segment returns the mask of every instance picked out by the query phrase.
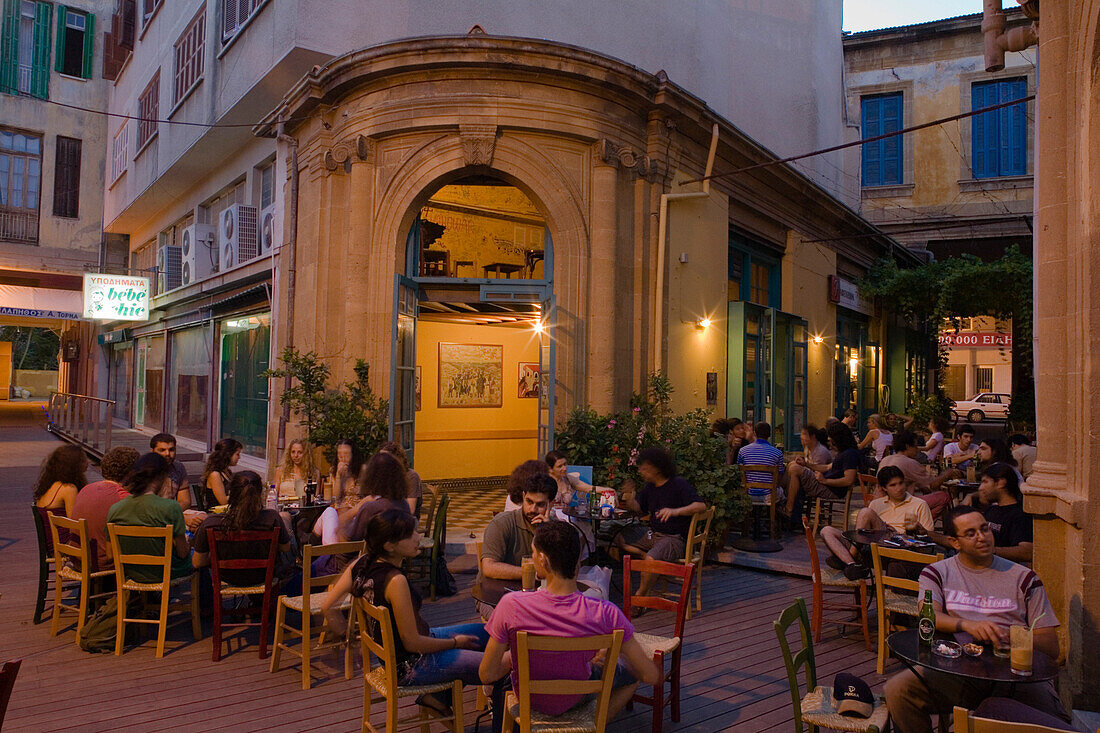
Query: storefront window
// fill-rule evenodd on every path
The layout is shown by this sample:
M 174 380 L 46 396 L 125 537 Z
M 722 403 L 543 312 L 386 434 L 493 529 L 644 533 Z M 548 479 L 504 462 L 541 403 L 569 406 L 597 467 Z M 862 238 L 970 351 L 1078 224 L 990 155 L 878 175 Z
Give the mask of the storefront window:
M 728 292 L 730 301 L 745 301 L 765 307 L 779 308 L 781 303 L 781 288 L 779 256 L 762 245 L 732 231 L 729 240 Z
M 855 410 L 859 415 L 860 425 L 869 416 L 879 410 L 879 369 L 880 353 L 878 344 L 870 342 L 866 320 L 854 316 L 838 315 L 837 321 L 836 370 L 836 416 L 840 418 L 847 409 Z
M 130 424 L 130 382 L 132 374 L 132 361 L 133 349 L 131 343 L 113 344 L 109 354 L 109 365 L 108 398 L 114 401 L 113 416 L 128 425 Z
M 173 332 L 170 336 L 172 340 L 171 348 L 172 414 L 170 431 L 176 435 L 205 443 L 208 435 L 208 403 L 210 376 L 212 369 L 212 341 L 209 327 L 204 326 Z
M 139 348 L 140 352 L 139 357 L 141 369 L 138 386 L 139 393 L 143 398 L 143 408 L 138 418 L 139 423 L 147 428 L 158 431 L 164 429 L 164 385 L 166 345 L 164 336 L 155 336 L 142 339 Z
M 268 398 L 268 379 L 260 376 L 269 366 L 270 330 L 270 312 L 237 316 L 219 322 L 221 363 L 220 438 L 235 438 L 243 444 L 245 453 L 265 459 L 266 449 Z

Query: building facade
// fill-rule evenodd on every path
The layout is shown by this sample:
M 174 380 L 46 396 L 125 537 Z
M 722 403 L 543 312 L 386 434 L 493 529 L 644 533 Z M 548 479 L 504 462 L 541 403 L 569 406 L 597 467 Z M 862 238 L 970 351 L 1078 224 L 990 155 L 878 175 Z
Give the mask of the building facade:
M 1035 103 L 1031 101 L 852 148 L 846 158 L 851 180 L 860 182 L 861 214 L 909 248 L 933 259 L 967 254 L 994 261 L 1013 245 L 1029 257 L 1032 249 L 1034 175 Z M 1006 54 L 1004 68 L 994 73 L 985 72 L 981 13 L 914 25 L 848 34 L 844 38 L 846 118 L 851 139 L 863 139 L 1036 94 L 1037 56 L 1034 48 Z M 949 358 L 942 382 L 947 397 L 962 401 L 980 392 L 1012 393 L 1011 324 L 979 318 L 961 329 L 946 328 L 939 339 Z M 1009 29 L 1031 23 L 1017 7 L 1006 14 Z
M 0 399 L 8 399 L 10 385 L 25 387 L 36 397 L 45 397 L 50 390 L 86 392 L 92 388 L 92 373 L 80 367 L 93 347 L 93 328 L 80 322 L 82 273 L 101 265 L 103 179 L 106 123 L 103 115 L 109 83 L 102 75 L 103 43 L 99 29 L 110 16 L 113 3 L 95 0 L 66 4 L 36 1 L 4 2 L 0 24 L 0 279 L 0 326 L 43 327 L 60 333 L 64 346 L 57 374 L 10 375 L 6 363 L 0 374 Z

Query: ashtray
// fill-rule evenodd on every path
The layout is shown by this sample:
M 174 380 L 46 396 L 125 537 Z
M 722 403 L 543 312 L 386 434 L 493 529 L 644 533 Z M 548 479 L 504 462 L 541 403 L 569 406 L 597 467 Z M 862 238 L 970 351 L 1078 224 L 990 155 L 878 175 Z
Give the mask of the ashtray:
M 984 652 L 983 645 L 971 642 L 963 645 L 963 650 L 968 656 L 978 657 Z
M 952 659 L 960 657 L 962 653 L 962 648 L 958 643 L 950 641 L 936 641 L 933 645 L 933 652 L 939 656 Z

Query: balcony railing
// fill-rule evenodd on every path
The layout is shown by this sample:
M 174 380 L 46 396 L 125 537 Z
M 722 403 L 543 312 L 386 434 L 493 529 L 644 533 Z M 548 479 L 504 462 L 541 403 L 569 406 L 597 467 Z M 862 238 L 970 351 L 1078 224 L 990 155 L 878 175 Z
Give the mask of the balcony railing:
M 88 396 L 65 393 L 56 393 L 51 396 L 48 409 L 49 423 L 46 428 L 71 443 L 79 446 L 97 457 L 101 457 L 111 449 L 113 421 L 112 417 L 115 401 Z
M 39 234 L 38 211 L 8 210 L 0 209 L 0 241 L 5 241 L 32 244 L 38 244 Z

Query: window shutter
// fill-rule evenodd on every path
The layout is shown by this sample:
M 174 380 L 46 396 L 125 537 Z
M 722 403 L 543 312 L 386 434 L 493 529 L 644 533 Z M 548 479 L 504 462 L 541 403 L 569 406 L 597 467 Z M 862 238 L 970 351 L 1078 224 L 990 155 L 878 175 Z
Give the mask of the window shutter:
M 882 175 L 881 169 L 882 161 L 880 141 L 862 144 L 862 185 L 867 186 L 881 185 Z M 861 105 L 861 134 L 863 138 L 873 137 L 882 133 L 881 99 L 876 97 L 862 98 Z
M 882 181 L 883 185 L 897 185 L 902 183 L 902 140 L 900 135 L 882 140 L 882 166 L 883 170 Z M 880 134 L 896 132 L 902 128 L 902 94 L 892 94 L 881 98 L 882 106 L 882 129 Z
M 65 28 L 66 30 L 67 9 L 65 5 L 57 5 L 57 12 L 56 41 L 55 63 L 54 70 L 60 73 L 64 73 Z
M 93 60 L 95 40 L 95 15 L 88 12 L 85 16 L 85 25 L 83 54 L 82 77 L 86 79 L 91 79 L 93 75 Z
M 1026 141 L 1027 135 L 1026 118 L 1026 103 L 1021 103 L 1001 110 L 1001 175 L 1025 175 L 1027 170 Z M 1000 102 L 1007 102 L 1026 96 L 1026 80 L 1016 79 L 1000 83 Z
M 71 217 L 78 217 L 79 195 L 79 184 L 81 161 L 81 151 L 82 145 L 80 140 L 58 136 L 56 143 L 53 212 L 54 216 Z
M 18 55 L 19 0 L 3 0 L 3 15 L 0 27 L 0 92 L 12 94 L 17 93 Z
M 988 149 L 991 144 L 990 135 L 989 112 L 972 117 L 972 173 L 975 178 L 981 178 L 993 175 L 987 164 Z M 972 87 L 972 109 L 976 110 L 988 106 L 986 102 L 986 90 L 988 85 L 975 83 Z
M 221 4 L 223 11 L 223 24 L 222 37 L 223 41 L 229 39 L 235 31 L 238 23 L 238 13 L 237 15 L 238 4 L 237 0 L 222 0 Z
M 48 99 L 48 86 L 50 71 L 50 19 L 52 6 L 44 2 L 37 2 L 35 8 L 33 47 L 33 56 L 31 76 L 31 94 L 42 99 Z

